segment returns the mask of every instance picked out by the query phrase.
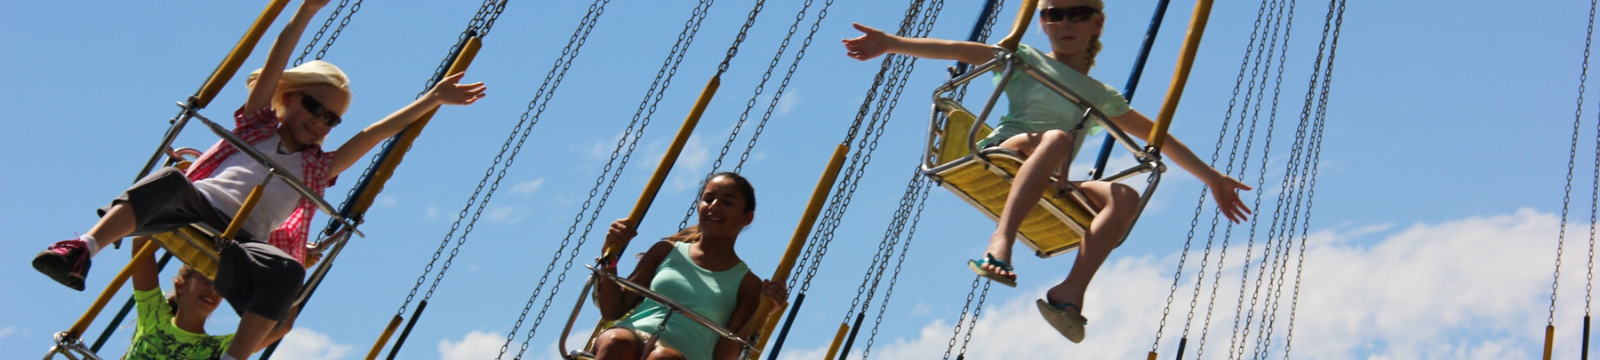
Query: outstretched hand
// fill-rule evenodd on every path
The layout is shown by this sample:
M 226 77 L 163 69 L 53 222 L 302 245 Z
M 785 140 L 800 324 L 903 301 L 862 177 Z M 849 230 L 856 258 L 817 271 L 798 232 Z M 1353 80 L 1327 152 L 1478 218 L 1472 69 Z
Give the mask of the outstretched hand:
M 469 105 L 486 96 L 485 92 L 486 86 L 483 82 L 479 82 L 470 84 L 459 84 L 460 80 L 464 77 L 464 72 L 460 72 L 449 76 L 445 78 L 433 87 L 430 91 L 430 96 L 437 100 L 442 104 L 457 105 Z
M 1253 190 L 1250 186 L 1228 176 L 1219 173 L 1206 182 L 1221 212 L 1233 223 L 1240 223 L 1250 215 L 1251 211 L 1238 196 L 1237 191 L 1242 190 Z
M 883 55 L 888 51 L 890 42 L 892 39 L 890 35 L 880 30 L 856 23 L 851 23 L 854 28 L 864 33 L 862 36 L 851 39 L 843 39 L 842 41 L 847 51 L 847 55 L 851 58 L 864 61 Z

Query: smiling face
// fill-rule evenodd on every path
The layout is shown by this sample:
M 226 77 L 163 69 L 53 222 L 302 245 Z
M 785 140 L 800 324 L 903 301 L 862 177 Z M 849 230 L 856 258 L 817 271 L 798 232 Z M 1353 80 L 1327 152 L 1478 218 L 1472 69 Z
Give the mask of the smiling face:
M 180 272 L 180 277 L 174 279 L 174 287 L 176 294 L 178 307 L 177 311 L 207 317 L 216 309 L 223 299 L 215 290 L 211 281 L 195 271 Z
M 350 98 L 347 93 L 331 85 L 315 84 L 284 92 L 281 99 L 280 113 L 282 114 L 279 134 L 291 144 L 303 146 L 307 144 L 320 143 L 333 128 L 328 124 L 330 116 L 342 116 L 349 106 Z M 319 109 L 308 108 L 308 104 L 312 106 L 320 105 Z M 307 97 L 313 101 L 308 102 Z
M 735 236 L 753 221 L 754 214 L 750 199 L 746 196 L 746 188 L 739 183 L 733 176 L 725 175 L 718 175 L 708 180 L 701 193 L 701 199 L 697 206 L 699 216 L 700 228 L 707 238 L 722 238 Z
M 1060 55 L 1077 57 L 1089 55 L 1088 50 L 1094 39 L 1100 34 L 1104 24 L 1104 14 L 1098 11 L 1104 7 L 1100 0 L 1042 0 L 1039 8 L 1044 11 L 1061 11 L 1078 16 L 1068 16 L 1058 19 L 1052 19 L 1048 17 L 1041 17 L 1039 22 L 1044 34 L 1049 38 L 1053 53 Z M 1087 7 L 1096 10 L 1092 14 L 1085 16 L 1078 7 Z

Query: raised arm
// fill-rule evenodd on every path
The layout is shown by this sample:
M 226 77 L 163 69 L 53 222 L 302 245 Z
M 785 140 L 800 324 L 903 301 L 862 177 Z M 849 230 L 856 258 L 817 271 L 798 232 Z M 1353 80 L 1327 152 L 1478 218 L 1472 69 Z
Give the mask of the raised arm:
M 894 53 L 923 58 L 955 60 L 974 65 L 988 62 L 994 58 L 992 46 L 976 42 L 958 41 L 930 38 L 908 38 L 895 35 L 870 27 L 853 23 L 853 27 L 865 34 L 856 38 L 842 40 L 849 57 L 864 61 L 889 53 Z
M 339 147 L 334 153 L 333 167 L 328 177 L 335 177 L 357 162 L 374 147 L 385 139 L 393 136 L 420 119 L 424 115 L 442 104 L 459 105 L 469 105 L 484 97 L 486 86 L 481 82 L 470 84 L 459 84 L 465 73 L 457 73 L 447 77 L 437 84 L 427 93 L 406 106 L 359 132 Z
M 138 257 L 140 248 L 150 241 L 145 237 L 141 236 L 134 238 L 133 242 L 132 261 L 134 265 L 133 272 L 131 277 L 132 285 L 135 291 L 146 291 L 159 288 L 159 269 L 153 254 L 142 257 Z
M 600 308 L 603 319 L 614 320 L 619 318 L 635 307 L 642 301 L 642 297 L 631 292 L 624 291 L 619 284 L 609 281 L 600 281 L 598 284 L 596 305 Z M 673 249 L 673 243 L 666 241 L 660 241 L 653 245 L 642 257 L 632 273 L 627 279 L 633 282 L 648 286 L 653 280 L 656 270 Z M 614 243 L 630 241 L 636 234 L 636 230 L 629 226 L 627 219 L 619 219 L 611 225 L 606 238 L 607 247 Z M 615 274 L 616 268 L 606 268 L 603 270 Z
M 289 62 L 289 58 L 297 46 L 298 41 L 307 25 L 321 8 L 328 4 L 329 0 L 305 0 L 288 23 L 284 27 L 274 42 L 260 73 L 250 91 L 244 107 L 247 113 L 270 105 L 275 94 L 278 81 Z
M 1239 181 L 1217 171 L 1203 162 L 1185 145 L 1174 136 L 1169 135 L 1161 152 L 1164 157 L 1171 160 L 1206 184 L 1209 188 L 1220 209 L 1234 224 L 1246 220 L 1251 211 L 1236 194 L 1236 190 L 1252 190 L 1252 188 Z M 1150 132 L 1154 127 L 1155 123 L 1134 109 L 1110 119 L 1113 123 L 1126 132 L 1148 142 Z

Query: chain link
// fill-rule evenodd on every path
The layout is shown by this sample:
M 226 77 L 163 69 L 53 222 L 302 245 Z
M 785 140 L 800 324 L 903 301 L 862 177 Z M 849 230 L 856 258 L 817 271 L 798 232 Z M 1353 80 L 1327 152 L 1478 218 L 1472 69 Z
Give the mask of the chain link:
M 301 53 L 293 62 L 293 66 L 301 65 L 306 58 L 321 40 L 326 32 L 332 25 L 335 20 L 339 18 L 340 14 L 350 1 L 348 0 L 341 0 L 339 4 L 331 11 L 328 17 L 306 45 Z M 350 17 L 347 16 L 340 26 L 340 31 L 348 22 Z M 326 48 L 325 46 L 323 52 L 318 55 L 315 59 L 321 59 Z M 330 38 L 329 46 L 333 39 Z M 350 14 L 354 15 L 354 9 Z
M 1571 139 L 1571 147 L 1569 151 L 1569 163 L 1564 192 L 1562 214 L 1558 239 L 1554 273 L 1552 283 L 1551 304 L 1549 308 L 1549 316 L 1547 324 L 1553 326 L 1555 308 L 1558 286 L 1569 204 L 1571 195 L 1571 184 L 1575 167 L 1576 153 L 1581 124 L 1585 87 L 1594 27 L 1596 1 L 1591 0 L 1591 7 L 1588 28 L 1583 55 L 1582 70 L 1580 74 L 1580 83 L 1578 88 L 1577 105 L 1575 111 L 1574 129 Z
M 862 359 L 868 358 L 883 319 L 883 315 L 887 312 L 889 302 L 903 266 L 904 261 L 909 250 L 916 231 L 916 226 L 920 221 L 931 186 L 931 182 L 922 176 L 920 171 L 913 171 L 912 176 L 914 188 L 920 188 L 920 193 L 915 200 L 916 210 L 910 222 L 905 229 L 905 239 L 888 286 L 885 291 L 872 331 L 863 350 Z
M 588 199 L 583 204 L 539 281 L 501 348 L 497 360 L 504 356 L 533 305 L 540 296 L 555 266 L 570 243 L 591 204 L 596 205 L 572 249 L 566 257 L 565 263 L 534 321 L 530 326 L 515 358 L 521 358 L 528 348 L 531 340 L 552 304 L 574 261 L 581 250 L 601 211 L 607 203 L 615 185 L 637 147 L 638 142 L 677 71 L 713 1 L 702 0 L 694 9 L 658 72 L 653 82 L 602 171 L 597 177 L 595 186 L 591 188 Z M 594 200 L 603 182 L 607 186 L 597 205 Z M 628 150 L 617 160 L 625 143 Z M 610 181 L 606 182 L 606 174 L 612 174 Z M 627 138 L 633 134 L 632 142 Z
M 754 24 L 758 14 L 764 9 L 765 0 L 757 0 L 754 6 L 747 15 L 747 18 L 737 34 L 734 42 L 727 50 L 725 57 L 719 65 L 715 76 L 719 77 L 726 72 L 730 65 L 733 58 L 737 55 L 739 47 L 746 38 L 748 31 Z M 790 34 L 792 35 L 792 29 Z

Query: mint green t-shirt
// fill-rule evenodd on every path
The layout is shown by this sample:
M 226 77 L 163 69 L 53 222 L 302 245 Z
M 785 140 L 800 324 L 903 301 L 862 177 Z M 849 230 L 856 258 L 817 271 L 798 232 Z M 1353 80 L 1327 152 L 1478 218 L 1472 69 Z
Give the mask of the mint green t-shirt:
M 654 277 L 649 285 L 650 289 L 678 302 L 715 323 L 727 326 L 737 301 L 738 289 L 749 270 L 745 263 L 741 262 L 728 270 L 714 272 L 700 267 L 689 258 L 691 243 L 678 242 L 658 266 Z M 659 334 L 660 341 L 677 350 L 690 360 L 708 360 L 712 358 L 715 346 L 721 336 L 680 314 L 673 314 L 667 322 L 667 329 Z M 645 299 L 629 316 L 617 322 L 616 327 L 628 328 L 654 335 L 660 328 L 669 308 L 653 300 Z
M 993 133 L 977 143 L 980 148 L 989 146 L 1019 134 L 1044 131 L 1053 129 L 1069 131 L 1085 120 L 1083 116 L 1084 110 L 1019 70 L 1013 73 L 1004 91 L 1008 100 L 1008 112 L 1002 116 Z M 1119 116 L 1131 110 L 1127 100 L 1115 89 L 1048 57 L 1046 53 L 1027 45 L 1020 45 L 1016 53 L 1025 63 L 1038 69 L 1047 76 L 1064 85 L 1109 117 Z M 1079 132 L 1074 147 L 1075 156 L 1088 136 L 1098 131 L 1098 126 L 1086 123 L 1083 131 Z M 998 84 L 1003 74 L 997 72 L 993 79 Z
M 131 346 L 125 358 L 129 360 L 202 359 L 216 359 L 222 357 L 235 334 L 215 336 L 188 332 L 177 327 L 173 322 L 173 314 L 162 291 L 158 288 L 145 291 L 135 291 L 134 296 L 139 317 Z

